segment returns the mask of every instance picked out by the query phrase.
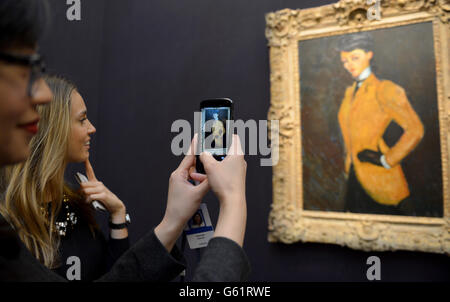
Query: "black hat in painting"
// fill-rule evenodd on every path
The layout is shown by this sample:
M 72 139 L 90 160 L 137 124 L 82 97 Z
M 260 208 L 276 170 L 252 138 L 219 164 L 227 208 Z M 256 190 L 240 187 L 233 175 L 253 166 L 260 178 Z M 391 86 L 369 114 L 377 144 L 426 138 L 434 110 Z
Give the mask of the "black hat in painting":
M 341 38 L 338 44 L 338 51 L 345 51 L 347 52 L 352 51 L 356 49 L 361 49 L 367 52 L 372 50 L 373 46 L 373 39 L 371 34 L 367 32 L 362 32 L 360 33 L 348 34 L 341 37 Z

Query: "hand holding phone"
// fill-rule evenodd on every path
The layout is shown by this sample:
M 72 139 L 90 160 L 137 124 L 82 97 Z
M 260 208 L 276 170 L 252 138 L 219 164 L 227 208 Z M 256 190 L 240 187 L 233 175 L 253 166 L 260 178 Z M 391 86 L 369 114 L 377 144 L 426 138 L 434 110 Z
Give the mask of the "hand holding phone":
M 205 152 L 200 156 L 200 160 L 202 161 L 212 190 L 221 202 L 227 202 L 230 198 L 243 199 L 245 198 L 245 182 L 247 165 L 244 156 L 238 135 L 232 135 L 232 142 L 229 153 L 223 162 L 216 161 L 212 156 Z
M 226 158 L 221 162 L 215 160 L 212 156 L 205 152 L 200 157 L 206 171 L 208 182 L 212 190 L 218 198 L 220 203 L 220 210 L 215 232 L 213 237 L 225 237 L 230 239 L 242 246 L 245 234 L 245 230 L 247 214 L 245 187 L 245 183 L 247 166 L 238 135 L 233 135 L 233 140 Z

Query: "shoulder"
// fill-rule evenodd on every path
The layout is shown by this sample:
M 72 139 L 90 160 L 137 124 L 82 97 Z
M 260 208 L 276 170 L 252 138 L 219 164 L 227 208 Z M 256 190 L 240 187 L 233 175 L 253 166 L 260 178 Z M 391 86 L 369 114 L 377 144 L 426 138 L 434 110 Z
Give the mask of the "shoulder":
M 343 101 L 344 103 L 347 99 L 348 100 L 352 99 L 355 87 L 353 84 L 351 85 L 350 85 L 346 87 L 344 96 Z
M 0 242 L 2 247 L 0 250 L 0 256 L 9 259 L 14 258 L 19 255 L 20 247 L 19 239 L 13 229 L 4 217 L 0 213 Z
M 347 96 L 347 95 L 352 93 L 354 89 L 353 86 L 354 85 L 349 85 L 348 87 L 347 85 L 345 92 L 345 96 Z
M 380 80 L 376 90 L 377 98 L 383 105 L 395 106 L 407 102 L 406 94 L 403 88 L 399 85 L 389 80 Z
M 377 88 L 377 92 L 383 96 L 391 96 L 400 95 L 405 93 L 403 88 L 399 85 L 389 80 L 380 80 Z

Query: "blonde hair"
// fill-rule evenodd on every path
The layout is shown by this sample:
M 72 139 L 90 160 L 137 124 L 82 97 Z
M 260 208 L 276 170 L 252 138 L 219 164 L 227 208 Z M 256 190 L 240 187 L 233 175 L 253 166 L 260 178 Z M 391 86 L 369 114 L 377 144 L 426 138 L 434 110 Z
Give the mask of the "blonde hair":
M 66 155 L 71 126 L 70 118 L 71 96 L 76 89 L 75 85 L 61 77 L 53 76 L 44 78 L 54 95 L 51 103 L 37 108 L 40 118 L 38 133 L 31 139 L 31 154 L 25 162 L 6 168 L 5 173 L 5 180 L 9 182 L 4 197 L 4 201 L 0 209 L 1 213 L 13 224 L 24 244 L 39 261 L 49 268 L 53 268 L 58 265 L 58 255 L 59 237 L 55 232 L 55 219 L 61 207 L 64 194 L 76 195 L 64 182 L 64 172 L 66 165 Z M 47 214 L 48 204 L 51 200 L 51 210 Z

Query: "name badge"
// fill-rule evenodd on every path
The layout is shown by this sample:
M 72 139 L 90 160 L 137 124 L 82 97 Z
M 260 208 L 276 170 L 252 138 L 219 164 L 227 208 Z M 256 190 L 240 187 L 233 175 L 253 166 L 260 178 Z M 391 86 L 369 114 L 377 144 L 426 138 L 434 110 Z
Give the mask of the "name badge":
M 214 231 L 207 208 L 206 204 L 202 203 L 199 208 L 188 222 L 184 230 L 186 235 L 187 240 L 190 248 L 193 249 L 202 248 L 207 246 L 209 241 L 213 237 Z

